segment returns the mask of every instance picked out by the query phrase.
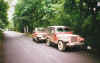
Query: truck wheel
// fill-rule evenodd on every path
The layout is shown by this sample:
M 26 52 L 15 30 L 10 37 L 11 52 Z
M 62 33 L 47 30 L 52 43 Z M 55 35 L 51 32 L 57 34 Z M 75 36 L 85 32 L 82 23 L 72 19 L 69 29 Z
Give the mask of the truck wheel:
M 32 38 L 33 41 L 36 41 L 34 40 L 36 39 Z
M 38 43 L 39 41 L 37 37 L 33 39 L 36 41 L 34 42 Z
M 58 44 L 58 49 L 61 51 L 65 51 L 66 47 L 63 41 L 59 41 Z
M 51 45 L 51 43 L 50 39 L 47 39 L 46 41 L 46 45 L 49 46 Z
M 37 42 L 40 42 L 40 37 L 37 37 Z

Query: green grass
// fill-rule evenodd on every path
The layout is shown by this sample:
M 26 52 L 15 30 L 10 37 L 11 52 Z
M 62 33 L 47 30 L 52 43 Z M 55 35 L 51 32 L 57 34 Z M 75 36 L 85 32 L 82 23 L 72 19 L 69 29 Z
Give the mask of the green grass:
M 32 37 L 32 34 L 30 33 L 25 33 L 27 36 Z
M 4 54 L 3 41 L 3 34 L 1 30 L 0 33 L 0 63 L 5 63 L 3 62 L 4 60 Z
M 4 32 L 0 31 L 0 45 L 2 45 L 3 41 L 3 33 Z

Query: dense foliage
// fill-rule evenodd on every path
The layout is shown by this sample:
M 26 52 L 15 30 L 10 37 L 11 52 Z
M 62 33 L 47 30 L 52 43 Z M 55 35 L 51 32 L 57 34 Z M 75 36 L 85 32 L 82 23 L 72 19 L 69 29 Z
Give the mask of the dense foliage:
M 0 28 L 5 28 L 7 26 L 8 22 L 7 14 L 8 6 L 7 2 L 3 1 L 5 0 L 0 0 Z
M 35 1 L 31 0 L 19 0 L 16 6 L 16 10 L 14 16 L 14 25 L 17 31 L 26 32 L 32 32 L 35 27 L 46 27 L 50 25 L 64 25 L 72 27 L 72 28 L 75 32 L 76 33 L 81 35 L 86 38 L 87 43 L 91 44 L 94 47 L 100 48 L 100 38 L 99 40 L 100 34 L 100 27 L 99 29 L 100 25 L 100 23 L 99 19 L 100 21 L 99 11 L 94 11 L 93 8 L 97 8 L 96 4 L 96 0 L 33 0 Z

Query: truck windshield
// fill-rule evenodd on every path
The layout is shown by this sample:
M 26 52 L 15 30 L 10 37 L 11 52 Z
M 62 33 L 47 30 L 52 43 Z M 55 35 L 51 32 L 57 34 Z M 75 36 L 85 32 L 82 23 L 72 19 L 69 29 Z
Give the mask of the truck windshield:
M 71 29 L 67 28 L 57 28 L 57 32 L 66 32 L 73 31 Z
M 39 28 L 38 27 L 37 32 L 44 32 L 46 30 L 43 28 Z

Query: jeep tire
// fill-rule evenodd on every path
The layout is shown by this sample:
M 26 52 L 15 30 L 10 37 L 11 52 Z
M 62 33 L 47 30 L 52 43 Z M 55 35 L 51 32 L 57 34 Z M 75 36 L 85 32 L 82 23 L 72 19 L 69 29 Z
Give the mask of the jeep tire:
M 51 42 L 50 39 L 46 39 L 46 44 L 47 46 L 51 46 Z
M 36 39 L 32 38 L 33 41 L 36 41 L 34 40 Z
M 65 51 L 66 47 L 66 46 L 63 41 L 59 41 L 58 44 L 58 49 L 61 51 Z

